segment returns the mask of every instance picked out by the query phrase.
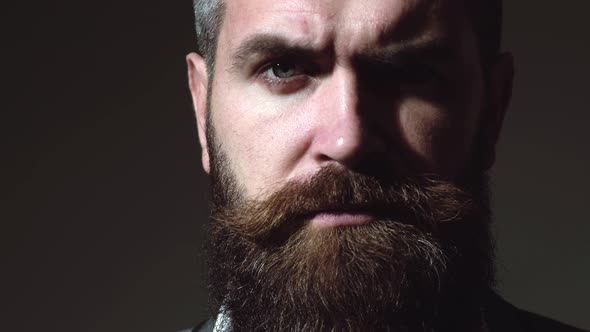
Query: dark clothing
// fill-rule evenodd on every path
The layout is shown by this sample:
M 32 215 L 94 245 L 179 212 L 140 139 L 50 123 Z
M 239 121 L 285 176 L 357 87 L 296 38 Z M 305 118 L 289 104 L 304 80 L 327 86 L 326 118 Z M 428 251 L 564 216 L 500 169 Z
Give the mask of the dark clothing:
M 490 332 L 587 332 L 570 326 L 542 316 L 519 309 L 510 304 L 499 296 L 493 293 L 489 300 L 485 309 L 485 318 Z
M 499 296 L 493 293 L 484 309 L 484 315 L 489 332 L 587 332 L 573 327 L 572 327 L 542 316 L 531 313 L 517 308 L 508 303 Z M 193 329 L 192 332 L 213 332 L 215 324 L 215 319 L 209 319 Z
M 214 328 L 215 324 L 215 320 L 214 319 L 210 319 L 208 320 L 203 322 L 192 330 L 192 332 L 212 332 Z

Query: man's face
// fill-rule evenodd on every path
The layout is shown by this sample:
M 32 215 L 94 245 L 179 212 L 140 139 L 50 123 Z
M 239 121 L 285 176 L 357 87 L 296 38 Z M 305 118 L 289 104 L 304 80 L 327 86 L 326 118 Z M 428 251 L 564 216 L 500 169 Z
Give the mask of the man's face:
M 493 161 L 493 149 L 507 101 L 511 63 L 491 69 L 484 79 L 476 37 L 459 1 L 380 0 L 364 1 L 346 0 L 235 0 L 226 2 L 224 22 L 219 33 L 213 82 L 208 82 L 205 61 L 197 55 L 189 55 L 189 78 L 198 119 L 204 169 L 212 174 L 214 187 L 213 270 L 219 299 L 245 327 L 273 316 L 266 326 L 304 326 L 310 330 L 344 325 L 333 320 L 335 313 L 349 317 L 348 326 L 366 326 L 385 312 L 421 309 L 437 305 L 442 282 L 464 282 L 464 293 L 489 282 L 489 239 L 484 173 Z
M 483 110 L 484 83 L 475 36 L 460 6 L 436 2 L 409 0 L 344 1 L 340 0 L 316 1 L 236 1 L 227 1 L 224 23 L 220 32 L 216 60 L 215 78 L 212 85 L 210 124 L 214 129 L 216 143 L 228 158 L 231 170 L 247 198 L 261 198 L 289 180 L 309 178 L 323 166 L 332 164 L 363 172 L 434 173 L 450 176 L 462 175 L 471 160 Z M 207 156 L 204 168 L 209 168 Z

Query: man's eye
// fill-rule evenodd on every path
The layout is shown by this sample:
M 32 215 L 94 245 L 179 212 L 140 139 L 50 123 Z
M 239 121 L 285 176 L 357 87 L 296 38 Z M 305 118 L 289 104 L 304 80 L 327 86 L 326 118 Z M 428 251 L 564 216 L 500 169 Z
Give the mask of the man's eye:
M 275 78 L 282 79 L 288 79 L 302 74 L 304 72 L 295 65 L 290 63 L 284 62 L 278 62 L 271 65 L 269 69 L 267 70 L 270 75 Z
M 425 85 L 432 84 L 441 80 L 441 75 L 434 69 L 426 66 L 422 66 L 418 65 L 418 66 L 411 67 L 406 69 L 405 77 L 408 83 L 419 84 Z
M 302 65 L 296 62 L 278 60 L 269 63 L 269 64 L 263 67 L 259 73 L 259 77 L 261 78 L 264 85 L 271 91 L 276 94 L 280 94 L 284 95 L 297 92 L 304 88 L 310 81 L 312 71 L 310 66 Z

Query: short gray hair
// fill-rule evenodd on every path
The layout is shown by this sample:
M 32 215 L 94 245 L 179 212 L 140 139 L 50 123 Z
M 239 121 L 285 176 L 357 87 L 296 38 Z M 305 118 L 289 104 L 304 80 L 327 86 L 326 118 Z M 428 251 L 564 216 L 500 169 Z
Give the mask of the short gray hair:
M 212 75 L 214 67 L 218 36 L 223 20 L 225 6 L 223 0 L 193 0 L 193 7 L 195 19 L 195 29 L 197 37 L 197 53 L 203 57 L 207 64 L 209 75 Z

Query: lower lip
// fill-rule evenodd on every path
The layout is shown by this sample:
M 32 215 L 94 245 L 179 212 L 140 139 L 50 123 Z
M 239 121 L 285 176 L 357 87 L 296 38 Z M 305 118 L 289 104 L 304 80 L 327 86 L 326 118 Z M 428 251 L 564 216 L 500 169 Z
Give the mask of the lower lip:
M 311 224 L 321 227 L 353 226 L 367 224 L 371 222 L 374 218 L 370 215 L 358 213 L 319 213 L 312 217 L 310 221 Z

